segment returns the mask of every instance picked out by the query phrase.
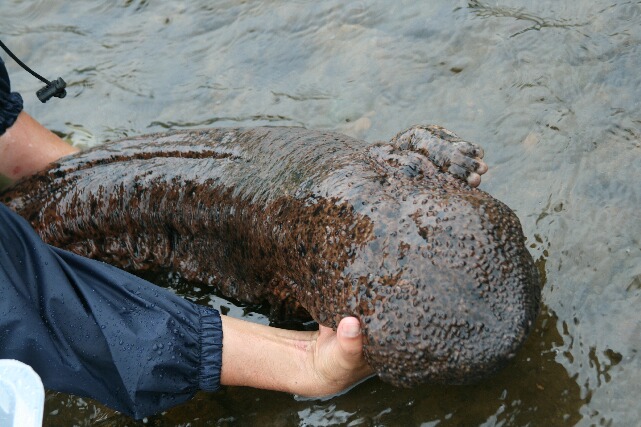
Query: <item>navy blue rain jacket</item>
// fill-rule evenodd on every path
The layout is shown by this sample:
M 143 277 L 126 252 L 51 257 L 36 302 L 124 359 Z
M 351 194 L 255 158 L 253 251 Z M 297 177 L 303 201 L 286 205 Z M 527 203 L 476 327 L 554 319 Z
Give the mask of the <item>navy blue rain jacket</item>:
M 123 271 L 98 261 L 87 259 L 43 243 L 26 221 L 0 203 L 0 358 L 19 360 L 31 366 L 41 377 L 46 388 L 93 398 L 134 418 L 139 418 L 159 412 L 189 399 L 199 390 L 214 391 L 219 388 L 222 356 L 222 332 L 220 316 L 216 310 L 194 304 L 170 292 Z
M 23 108 L 23 100 L 19 93 L 15 92 L 11 92 L 10 81 L 7 71 L 1 58 L 0 59 L 0 135 L 4 134 L 7 128 L 11 127 L 17 118 L 17 117 Z

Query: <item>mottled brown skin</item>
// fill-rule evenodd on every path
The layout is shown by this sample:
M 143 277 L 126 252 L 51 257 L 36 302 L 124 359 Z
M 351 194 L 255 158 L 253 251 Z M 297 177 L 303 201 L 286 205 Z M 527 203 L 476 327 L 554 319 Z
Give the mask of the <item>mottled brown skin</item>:
M 61 160 L 43 172 L 22 181 L 3 194 L 2 200 L 30 221 L 46 242 L 89 257 L 97 258 L 133 272 L 174 271 L 190 282 L 215 285 L 224 295 L 251 303 L 283 304 L 293 310 L 300 304 L 317 322 L 334 327 L 344 315 L 359 316 L 364 331 L 366 358 L 382 379 L 396 385 L 409 386 L 427 382 L 466 383 L 491 374 L 510 360 L 527 336 L 538 314 L 540 291 L 538 275 L 525 245 L 519 221 L 509 208 L 486 193 L 469 186 L 463 179 L 478 166 L 473 159 L 483 151 L 440 127 L 415 127 L 396 136 L 390 143 L 370 144 L 338 134 L 291 128 L 219 129 L 180 131 L 134 138 L 105 145 Z

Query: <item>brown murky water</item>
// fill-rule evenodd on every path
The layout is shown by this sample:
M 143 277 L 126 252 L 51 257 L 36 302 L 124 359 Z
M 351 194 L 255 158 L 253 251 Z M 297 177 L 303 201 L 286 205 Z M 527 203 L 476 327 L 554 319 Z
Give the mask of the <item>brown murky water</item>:
M 34 95 L 40 84 L 7 60 L 14 86 L 24 94 L 27 111 L 79 146 L 91 146 L 120 137 L 181 127 L 277 124 L 336 130 L 371 141 L 388 138 L 415 123 L 439 123 L 484 146 L 490 169 L 481 187 L 516 210 L 545 281 L 543 313 L 534 332 L 516 361 L 494 378 L 473 386 L 456 387 L 428 386 L 402 391 L 372 378 L 346 394 L 327 401 L 303 400 L 284 394 L 230 387 L 217 394 L 200 394 L 190 402 L 140 423 L 148 425 L 501 425 L 637 425 L 641 416 L 638 400 L 641 381 L 641 212 L 640 165 L 641 147 L 641 1 L 434 1 L 426 3 L 385 0 L 373 2 L 249 1 L 27 1 L 6 0 L 0 3 L 0 37 L 29 65 L 49 78 L 61 76 L 70 83 L 68 98 L 41 105 Z M 89 400 L 49 392 L 45 409 L 45 425 L 137 425 L 134 421 Z M 170 284 L 183 295 L 202 303 L 229 309 L 231 314 L 265 322 L 261 307 L 240 307 L 178 282 Z

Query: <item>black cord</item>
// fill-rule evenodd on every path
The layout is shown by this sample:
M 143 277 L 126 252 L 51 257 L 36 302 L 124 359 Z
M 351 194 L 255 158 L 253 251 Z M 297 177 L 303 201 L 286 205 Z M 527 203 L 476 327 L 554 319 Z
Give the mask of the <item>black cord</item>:
M 60 77 L 52 82 L 46 79 L 34 71 L 20 60 L 0 39 L 0 45 L 10 57 L 24 69 L 35 77 L 47 85 L 46 86 L 37 91 L 36 94 L 42 103 L 46 102 L 52 97 L 64 98 L 66 95 L 66 82 Z
M 34 71 L 20 60 L 11 50 L 9 50 L 7 46 L 0 40 L 0 47 L 2 47 L 10 57 L 24 69 L 37 78 L 46 84 L 52 83 Z

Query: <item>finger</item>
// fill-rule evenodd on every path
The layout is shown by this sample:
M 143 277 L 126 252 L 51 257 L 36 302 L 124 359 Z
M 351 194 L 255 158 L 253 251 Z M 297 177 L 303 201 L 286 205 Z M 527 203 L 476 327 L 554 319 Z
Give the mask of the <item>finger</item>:
M 470 175 L 471 174 L 469 170 L 457 164 L 451 164 L 448 169 L 448 172 L 454 176 L 463 180 L 467 180 Z
M 467 180 L 468 184 L 472 187 L 477 187 L 480 185 L 481 181 L 481 177 L 479 174 L 475 173 L 470 173 L 470 174 L 467 178 Z
M 479 165 L 476 171 L 479 174 L 483 174 L 487 172 L 488 168 L 487 164 L 479 158 L 477 158 L 478 165 Z
M 483 148 L 479 145 L 475 143 L 462 140 L 456 143 L 458 150 L 462 153 L 470 157 L 474 157 L 483 158 L 484 156 L 484 152 Z
M 337 331 L 338 342 L 341 349 L 345 356 L 351 359 L 354 358 L 359 358 L 362 354 L 362 338 L 360 325 L 360 321 L 354 317 L 346 317 L 340 321 Z
M 470 186 L 474 187 L 478 187 L 481 182 L 481 177 L 479 173 L 473 172 L 457 164 L 451 164 L 447 171 L 456 177 L 466 181 Z
M 475 158 L 468 157 L 460 153 L 456 153 L 452 158 L 451 162 L 460 166 L 470 172 L 474 172 L 481 173 L 480 170 L 487 167 L 484 162 Z

